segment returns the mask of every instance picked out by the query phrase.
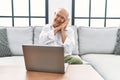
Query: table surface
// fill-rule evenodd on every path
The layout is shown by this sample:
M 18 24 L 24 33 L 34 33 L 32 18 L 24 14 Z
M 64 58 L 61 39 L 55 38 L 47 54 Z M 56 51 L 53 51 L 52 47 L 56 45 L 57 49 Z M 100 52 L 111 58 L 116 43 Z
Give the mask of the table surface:
M 54 73 L 40 72 L 26 71 L 25 67 L 23 66 L 17 66 L 13 65 L 9 66 L 11 65 L 6 66 L 8 65 L 2 66 L 0 64 L 0 80 L 105 80 L 89 65 L 69 65 L 67 71 L 63 74 Z

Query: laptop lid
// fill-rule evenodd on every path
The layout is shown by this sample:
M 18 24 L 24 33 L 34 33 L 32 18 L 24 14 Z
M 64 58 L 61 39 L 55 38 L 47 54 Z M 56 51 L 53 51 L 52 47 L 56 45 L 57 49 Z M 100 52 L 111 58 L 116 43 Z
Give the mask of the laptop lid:
M 25 64 L 27 70 L 33 71 L 37 71 L 50 72 L 63 73 L 65 72 L 64 65 L 64 48 L 59 46 L 47 46 L 31 45 L 23 45 L 23 49 Z

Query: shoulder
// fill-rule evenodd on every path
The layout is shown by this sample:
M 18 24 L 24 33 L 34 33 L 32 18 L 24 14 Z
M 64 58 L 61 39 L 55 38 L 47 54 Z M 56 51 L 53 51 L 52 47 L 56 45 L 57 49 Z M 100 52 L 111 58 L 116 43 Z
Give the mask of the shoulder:
M 43 31 L 47 31 L 50 30 L 50 26 L 51 25 L 47 24 L 42 28 Z

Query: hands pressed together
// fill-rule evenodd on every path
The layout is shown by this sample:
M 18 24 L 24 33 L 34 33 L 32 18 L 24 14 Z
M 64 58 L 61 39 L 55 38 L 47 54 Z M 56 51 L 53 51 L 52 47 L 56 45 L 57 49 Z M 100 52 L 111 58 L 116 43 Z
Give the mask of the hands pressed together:
M 54 29 L 54 34 L 55 34 L 59 31 L 63 32 L 64 30 L 65 32 L 65 28 L 66 29 L 70 19 L 68 19 L 59 26 Z
M 67 35 L 66 37 L 65 29 L 66 29 L 70 19 L 68 19 L 59 26 L 54 29 L 54 34 L 55 34 L 59 31 L 61 31 L 62 43 L 64 43 L 66 39 Z

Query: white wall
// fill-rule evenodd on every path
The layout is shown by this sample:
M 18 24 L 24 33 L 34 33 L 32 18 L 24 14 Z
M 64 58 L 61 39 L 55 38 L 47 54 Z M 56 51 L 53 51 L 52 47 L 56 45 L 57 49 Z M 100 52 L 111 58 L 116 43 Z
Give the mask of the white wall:
M 71 4 L 72 0 L 49 0 L 49 23 L 51 24 L 53 20 L 54 16 L 54 12 L 59 8 L 63 8 L 67 9 L 69 13 L 69 17 L 71 18 L 71 6 L 72 8 Z M 70 20 L 70 22 L 69 25 L 71 22 Z

